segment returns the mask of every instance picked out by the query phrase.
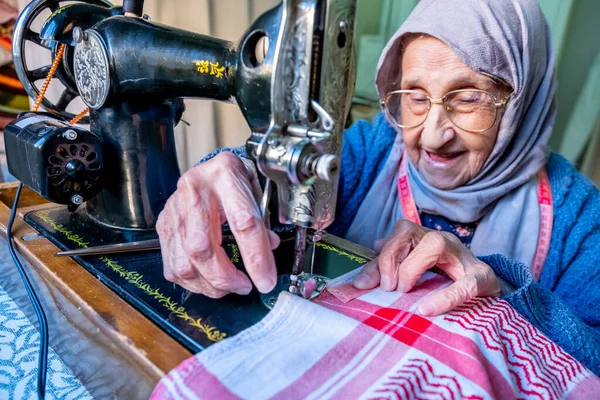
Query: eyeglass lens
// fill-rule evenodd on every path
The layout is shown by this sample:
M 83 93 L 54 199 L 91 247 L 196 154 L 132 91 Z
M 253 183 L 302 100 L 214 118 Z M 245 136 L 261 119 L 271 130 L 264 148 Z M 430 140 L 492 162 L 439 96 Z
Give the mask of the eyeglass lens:
M 495 99 L 490 94 L 480 91 L 459 91 L 449 93 L 444 99 L 443 106 L 449 119 L 459 128 L 468 131 L 484 131 L 492 127 L 495 121 L 497 109 Z M 389 94 L 385 103 L 386 110 L 391 119 L 399 125 L 409 128 L 419 126 L 426 120 L 432 103 L 425 94 L 417 91 L 404 91 Z

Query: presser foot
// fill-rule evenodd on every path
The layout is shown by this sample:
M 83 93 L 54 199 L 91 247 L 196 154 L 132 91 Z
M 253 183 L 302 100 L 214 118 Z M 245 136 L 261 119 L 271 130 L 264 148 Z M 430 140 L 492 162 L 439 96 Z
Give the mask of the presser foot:
M 311 275 L 306 273 L 302 273 L 298 275 L 293 275 L 287 274 L 278 276 L 277 284 L 273 290 L 266 294 L 261 294 L 261 299 L 263 303 L 267 308 L 271 309 L 274 307 L 281 292 L 288 292 L 310 300 L 314 299 L 318 296 L 325 290 L 327 283 L 330 279 L 320 275 Z

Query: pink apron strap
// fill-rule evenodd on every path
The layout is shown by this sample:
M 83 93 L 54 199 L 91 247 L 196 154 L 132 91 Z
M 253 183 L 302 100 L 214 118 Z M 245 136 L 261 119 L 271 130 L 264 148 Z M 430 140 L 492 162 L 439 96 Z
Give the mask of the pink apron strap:
M 537 248 L 531 268 L 531 272 L 536 283 L 539 281 L 549 251 L 552 234 L 553 220 L 553 205 L 551 188 L 548 175 L 546 168 L 542 168 L 538 173 L 538 199 L 540 210 L 540 228 Z

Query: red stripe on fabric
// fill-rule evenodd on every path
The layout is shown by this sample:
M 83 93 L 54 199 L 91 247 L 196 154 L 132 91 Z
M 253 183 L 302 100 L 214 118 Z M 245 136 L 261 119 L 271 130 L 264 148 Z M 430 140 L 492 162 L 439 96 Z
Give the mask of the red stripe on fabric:
M 548 374 L 540 365 L 532 360 L 535 356 L 527 347 L 523 339 L 512 330 L 508 328 L 504 322 L 501 328 L 494 333 L 494 337 L 499 337 L 502 341 L 503 345 L 501 351 L 507 364 L 513 367 L 509 372 L 516 372 L 512 375 L 516 377 L 515 381 L 520 391 L 527 394 L 545 397 L 542 393 L 535 391 L 529 391 L 525 388 L 524 384 L 535 387 L 540 390 L 546 391 L 548 397 L 553 397 L 557 396 L 555 385 L 551 376 L 543 377 Z M 487 308 L 478 308 L 483 304 L 477 303 L 473 303 L 470 307 L 463 312 L 468 316 L 470 320 L 479 320 L 490 321 L 495 325 L 497 321 L 485 313 L 493 313 L 493 311 Z M 520 374 L 516 373 L 517 370 L 523 372 L 525 383 Z M 545 384 L 544 385 L 534 381 L 534 377 Z M 509 355 L 520 361 L 518 362 L 510 359 Z
M 481 352 L 478 346 L 470 339 L 458 334 L 445 330 L 427 319 L 417 315 L 412 315 L 409 319 L 409 323 L 394 332 L 392 337 L 399 341 L 425 353 L 448 366 L 494 396 L 501 398 L 514 397 L 513 390 L 507 379 L 502 374 Z
M 568 374 L 568 378 L 571 379 L 577 374 L 582 372 L 582 368 L 581 364 L 553 342 L 547 338 L 536 328 L 527 321 L 510 306 L 505 300 L 485 298 L 486 303 L 492 307 L 501 307 L 508 312 L 509 312 L 512 318 L 510 317 L 511 325 L 521 327 L 529 332 L 528 340 L 530 340 L 541 345 L 550 347 L 553 351 L 552 355 L 557 357 L 562 363 L 553 358 L 551 360 L 560 364 L 567 366 L 566 370 Z
M 563 376 L 563 371 L 551 367 L 547 360 L 543 360 L 539 357 L 543 355 L 529 347 L 533 345 L 533 341 L 529 338 L 519 334 L 519 332 L 506 327 L 517 324 L 509 324 L 509 319 L 500 311 L 492 307 L 488 306 L 484 312 L 497 316 L 502 324 L 502 331 L 506 335 L 499 335 L 507 345 L 510 350 L 514 344 L 513 352 L 513 356 L 529 364 L 535 376 L 549 386 L 552 390 L 554 396 L 558 396 L 563 392 L 566 382 Z M 514 353 L 517 348 L 520 352 L 525 354 L 525 356 L 518 356 Z M 482 317 L 479 318 L 490 320 L 496 322 L 491 316 Z M 526 368 L 525 372 L 526 378 L 530 381 L 531 378 Z M 518 365 L 518 363 L 512 363 L 507 359 L 510 365 Z M 554 373 L 549 369 L 555 369 Z M 511 338 L 515 339 L 514 342 Z
M 169 379 L 165 376 L 157 385 L 154 389 L 150 397 L 150 400 L 168 400 L 172 399 L 172 397 L 169 393 L 169 391 L 165 385 L 164 383 L 164 379 Z
M 227 400 L 239 400 L 241 398 L 232 393 L 218 378 L 206 369 L 204 365 L 199 362 L 195 365 L 190 365 L 185 368 L 187 369 L 177 369 L 180 373 L 181 378 L 186 388 L 200 398 Z M 181 394 L 181 384 L 174 383 L 178 389 Z M 192 360 L 198 360 L 195 356 Z M 187 396 L 183 395 L 181 396 L 185 398 Z

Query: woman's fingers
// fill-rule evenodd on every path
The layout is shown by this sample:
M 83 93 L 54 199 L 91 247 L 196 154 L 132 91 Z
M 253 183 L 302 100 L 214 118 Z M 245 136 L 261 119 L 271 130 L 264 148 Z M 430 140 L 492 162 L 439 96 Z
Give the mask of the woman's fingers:
M 214 189 L 218 196 L 230 227 L 240 250 L 247 271 L 259 291 L 266 293 L 272 290 L 276 283 L 276 270 L 271 241 L 258 206 L 254 198 L 252 186 L 248 179 L 246 166 L 234 155 L 220 157 L 225 165 L 216 178 L 221 182 Z
M 361 289 L 371 289 L 376 287 L 380 282 L 381 277 L 379 270 L 378 259 L 374 259 L 367 263 L 363 268 L 359 274 L 354 278 L 353 284 L 356 288 Z
M 419 242 L 427 230 L 407 220 L 400 220 L 395 226 L 380 254 L 379 259 L 379 270 L 381 274 L 381 286 L 383 290 L 388 291 L 395 290 L 397 286 L 399 277 L 399 266 L 409 254 L 414 244 Z
M 455 282 L 450 286 L 431 294 L 423 299 L 418 307 L 419 313 L 424 316 L 436 316 L 450 311 L 467 301 L 472 299 L 478 296 L 478 285 L 476 277 L 472 275 L 468 275 L 463 278 Z
M 411 290 L 424 272 L 436 265 L 443 270 L 452 269 L 462 266 L 458 255 L 454 253 L 456 249 L 450 245 L 445 233 L 429 231 L 421 240 L 415 248 L 404 260 L 400 265 L 399 270 L 397 287 L 399 291 L 406 292 Z

